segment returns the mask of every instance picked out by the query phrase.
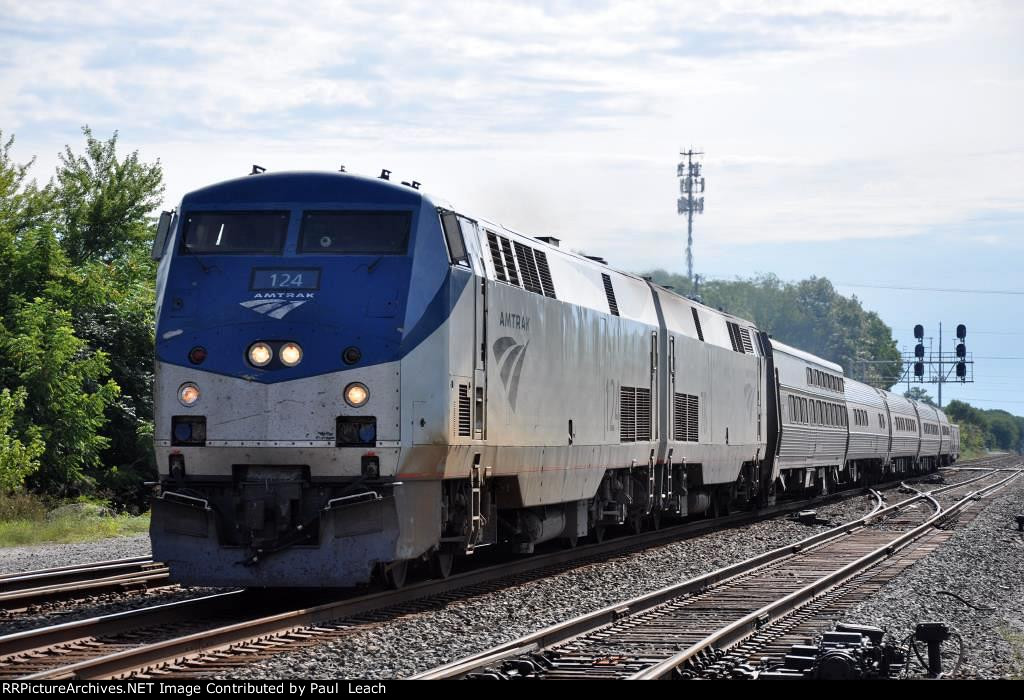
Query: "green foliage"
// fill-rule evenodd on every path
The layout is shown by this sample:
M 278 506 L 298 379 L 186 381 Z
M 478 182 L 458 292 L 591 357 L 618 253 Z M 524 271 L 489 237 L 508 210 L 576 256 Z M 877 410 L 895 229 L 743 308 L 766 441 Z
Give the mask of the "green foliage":
M 937 405 L 928 392 L 921 387 L 913 387 L 903 393 L 905 397 L 928 405 L 933 407 Z
M 120 390 L 113 380 L 102 381 L 108 374 L 106 353 L 89 352 L 86 343 L 75 335 L 68 311 L 58 308 L 49 300 L 38 298 L 22 305 L 0 332 L 0 350 L 9 364 L 4 369 L 4 384 L 18 384 L 29 398 L 20 416 L 27 430 L 35 430 L 47 444 L 42 466 L 37 476 L 38 483 L 47 492 L 66 495 L 92 484 L 88 469 L 99 470 L 102 466 L 101 453 L 109 444 L 109 438 L 101 434 L 107 423 L 105 412 Z
M 750 320 L 780 341 L 799 348 L 841 365 L 849 376 L 881 388 L 888 388 L 899 378 L 901 369 L 900 355 L 890 329 L 876 313 L 865 310 L 856 298 L 847 298 L 836 292 L 829 280 L 815 277 L 795 283 L 782 282 L 772 274 L 746 280 L 704 282 L 699 290 L 703 303 Z M 659 284 L 670 286 L 682 293 L 689 293 L 694 287 L 686 277 L 656 270 L 645 274 Z
M 64 543 L 95 540 L 118 536 L 126 536 L 144 534 L 149 530 L 149 515 L 131 516 L 126 514 L 116 515 L 84 515 L 78 512 L 67 512 L 55 515 L 48 514 L 42 518 L 21 518 L 10 520 L 0 520 L 0 547 L 23 546 L 44 543 Z
M 959 424 L 961 433 L 961 452 L 979 453 L 988 450 L 1021 451 L 1024 446 L 1024 419 L 1012 415 L 1005 411 L 997 409 L 987 410 L 977 408 L 958 400 L 952 400 L 944 410 L 951 422 Z
M 46 446 L 28 483 L 41 492 L 64 496 L 102 492 L 122 503 L 142 501 L 140 484 L 154 473 L 151 445 L 154 265 L 147 255 L 155 224 L 148 216 L 159 205 L 163 190 L 161 165 L 141 163 L 137 151 L 119 158 L 116 133 L 107 141 L 97 140 L 85 126 L 85 150 L 80 154 L 66 146 L 53 180 L 43 189 L 27 177 L 32 163 L 16 164 L 10 154 L 13 139 L 0 140 L 0 273 L 8 282 L 0 291 L 0 387 L 11 390 L 10 426 L 3 435 L 29 449 L 39 439 Z M 23 392 L 23 403 L 12 400 Z
M 136 150 L 120 161 L 117 156 L 117 132 L 107 141 L 96 140 L 88 126 L 82 129 L 86 139 L 85 154 L 77 155 L 68 145 L 60 158 L 54 191 L 62 233 L 62 243 L 73 265 L 99 260 L 109 262 L 143 246 L 152 239 L 146 218 L 161 202 L 164 189 L 161 164 L 141 164 Z
M 27 443 L 18 437 L 14 430 L 15 415 L 24 408 L 27 393 L 24 387 L 20 387 L 13 393 L 7 388 L 0 391 L 0 491 L 9 492 L 20 488 L 26 478 L 39 469 L 39 458 L 45 450 L 45 446 L 35 426 L 31 426 L 26 432 Z

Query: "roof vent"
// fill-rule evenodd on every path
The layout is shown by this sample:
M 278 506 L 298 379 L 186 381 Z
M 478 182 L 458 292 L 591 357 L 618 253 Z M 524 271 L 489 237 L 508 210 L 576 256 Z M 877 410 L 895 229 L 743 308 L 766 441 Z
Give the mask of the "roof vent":
M 560 239 L 556 238 L 552 236 L 539 236 L 535 239 L 542 242 L 555 247 L 560 247 Z
M 585 258 L 595 261 L 602 264 L 607 265 L 607 261 L 602 257 L 598 256 L 584 255 Z

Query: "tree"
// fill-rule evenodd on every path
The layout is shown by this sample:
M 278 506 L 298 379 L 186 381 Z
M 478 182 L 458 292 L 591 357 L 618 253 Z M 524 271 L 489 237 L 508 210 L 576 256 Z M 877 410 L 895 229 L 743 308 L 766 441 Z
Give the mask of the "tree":
M 926 404 L 930 406 L 937 407 L 937 405 L 927 391 L 921 387 L 913 387 L 904 392 L 904 397 Z
M 61 242 L 72 263 L 77 265 L 92 261 L 111 261 L 147 243 L 152 239 L 148 217 L 161 203 L 164 190 L 162 170 L 159 160 L 151 164 L 140 163 L 137 150 L 120 161 L 117 155 L 117 131 L 108 141 L 100 141 L 94 137 L 90 128 L 86 125 L 82 130 L 86 138 L 85 154 L 77 155 L 68 145 L 60 158 L 54 187 L 61 231 Z
M 841 365 L 848 375 L 882 388 L 889 388 L 901 374 L 900 356 L 890 329 L 874 312 L 866 311 L 856 297 L 848 298 L 837 293 L 828 279 L 814 277 L 795 283 L 784 283 L 771 274 L 746 280 L 714 281 L 701 285 L 700 292 L 704 303 L 749 320 L 779 340 Z M 692 286 L 687 278 L 660 270 L 647 273 L 658 284 L 671 286 L 678 290 L 690 290 Z
M 102 142 L 85 126 L 86 147 L 81 155 L 66 146 L 54 179 L 42 189 L 27 177 L 32 163 L 18 164 L 11 158 L 12 139 L 0 142 L 0 272 L 7 283 L 0 289 L 0 387 L 11 390 L 9 438 L 29 447 L 34 436 L 46 442 L 37 472 L 28 479 L 34 488 L 64 495 L 101 489 L 123 501 L 135 499 L 142 481 L 154 474 L 151 442 L 154 279 L 156 270 L 147 252 L 155 227 L 150 215 L 163 193 L 161 164 L 141 162 L 137 152 L 122 156 L 117 153 L 117 134 Z M 25 401 L 14 400 L 23 389 Z
M 29 435 L 34 429 L 47 446 L 35 480 L 44 490 L 62 495 L 68 495 L 89 486 L 94 480 L 87 470 L 101 468 L 100 454 L 110 441 L 101 433 L 107 422 L 105 411 L 118 395 L 118 385 L 111 380 L 103 381 L 108 372 L 106 353 L 89 351 L 84 341 L 75 336 L 68 311 L 57 308 L 51 300 L 37 298 L 21 306 L 0 334 L 0 349 L 8 364 L 4 371 L 4 384 L 18 383 L 27 397 L 21 417 L 23 434 Z
M 20 438 L 15 428 L 16 415 L 24 408 L 27 393 L 24 388 L 19 388 L 13 393 L 5 388 L 0 393 L 0 492 L 8 493 L 22 487 L 25 479 L 39 469 L 39 458 L 46 448 L 39 434 L 38 429 L 30 428 L 25 438 Z

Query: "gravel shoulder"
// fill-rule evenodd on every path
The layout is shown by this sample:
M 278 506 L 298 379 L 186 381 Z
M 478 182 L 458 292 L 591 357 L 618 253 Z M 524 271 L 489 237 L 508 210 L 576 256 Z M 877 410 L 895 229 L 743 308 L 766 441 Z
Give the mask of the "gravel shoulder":
M 88 542 L 37 545 L 18 547 L 0 548 L 0 573 L 9 573 L 99 561 L 151 555 L 149 536 L 145 534 L 126 537 L 118 537 Z
M 1024 534 L 1017 531 L 1015 517 L 1024 513 L 1024 478 L 1019 478 L 998 496 L 971 522 L 963 526 L 940 548 L 889 582 L 873 597 L 850 611 L 844 618 L 845 622 L 875 625 L 886 629 L 896 639 L 906 638 L 920 621 L 939 621 L 955 627 L 964 638 L 966 653 L 958 678 L 1024 678 Z M 952 593 L 964 599 L 967 604 L 945 593 Z M 955 649 L 955 642 L 948 642 L 946 648 Z

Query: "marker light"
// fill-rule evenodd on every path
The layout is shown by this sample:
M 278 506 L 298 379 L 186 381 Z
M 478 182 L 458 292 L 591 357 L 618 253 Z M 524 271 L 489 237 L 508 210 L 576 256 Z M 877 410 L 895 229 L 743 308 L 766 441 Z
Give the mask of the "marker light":
M 200 398 L 200 390 L 196 384 L 190 382 L 184 384 L 179 388 L 178 395 L 179 400 L 184 406 L 189 407 L 193 406 Z
M 188 356 L 191 363 L 197 365 L 202 364 L 205 360 L 207 356 L 207 351 L 204 347 L 198 346 L 191 349 Z
M 283 364 L 289 367 L 299 364 L 302 358 L 302 351 L 299 345 L 295 343 L 290 342 L 283 345 L 279 352 L 279 356 Z
M 261 367 L 265 366 L 271 362 L 273 354 L 269 345 L 262 342 L 258 342 L 249 347 L 248 354 L 248 358 L 251 364 L 257 367 Z
M 363 406 L 367 401 L 369 397 L 369 392 L 366 386 L 358 382 L 349 384 L 345 389 L 344 394 L 345 399 L 348 404 L 357 408 Z

